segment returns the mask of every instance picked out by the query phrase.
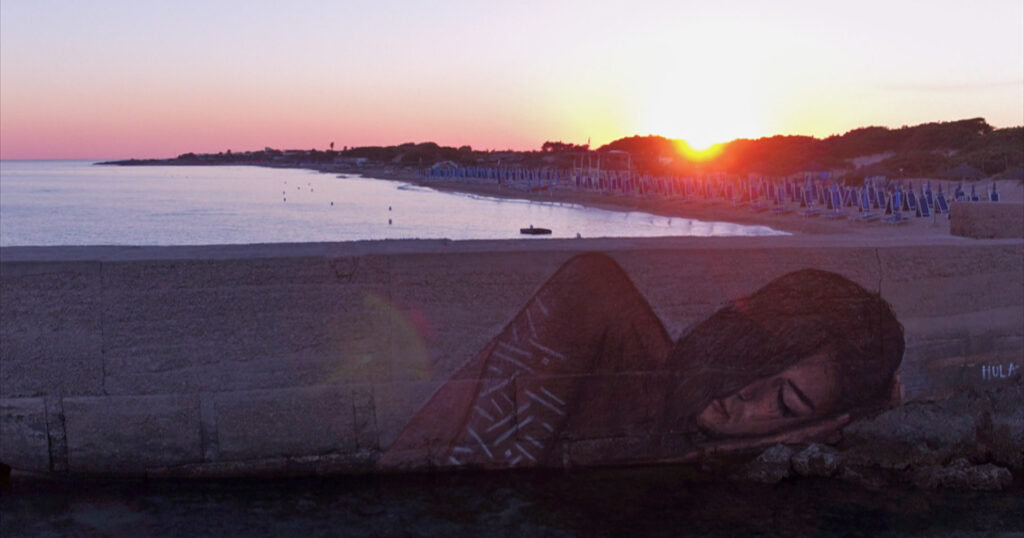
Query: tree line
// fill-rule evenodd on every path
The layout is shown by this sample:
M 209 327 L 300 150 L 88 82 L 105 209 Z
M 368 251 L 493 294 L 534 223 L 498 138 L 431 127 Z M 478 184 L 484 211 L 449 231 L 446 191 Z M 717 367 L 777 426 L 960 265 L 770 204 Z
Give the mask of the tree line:
M 672 157 L 676 141 L 659 136 L 633 137 L 617 140 L 601 147 L 598 151 L 622 150 L 630 152 L 637 166 L 649 172 L 683 173 L 701 170 L 740 174 L 755 173 L 773 175 L 785 175 L 806 171 L 845 171 L 850 174 L 920 177 L 940 177 L 952 169 L 965 166 L 977 171 L 980 176 L 1024 177 L 1024 127 L 995 129 L 981 117 L 950 122 L 936 122 L 894 129 L 873 126 L 855 129 L 843 134 L 820 139 L 814 137 L 778 135 L 756 139 L 739 139 L 721 145 L 718 156 L 703 163 L 689 162 L 680 156 L 666 163 L 665 157 Z M 860 158 L 871 162 L 867 164 L 859 163 Z
M 701 161 L 690 160 L 678 150 L 681 141 L 655 135 L 624 137 L 593 150 L 588 145 L 546 140 L 539 151 L 475 150 L 471 146 L 450 147 L 431 142 L 335 149 L 332 142 L 329 150 L 266 150 L 235 153 L 200 154 L 188 153 L 168 161 L 181 164 L 264 163 L 325 165 L 363 160 L 373 164 L 406 167 L 424 167 L 448 160 L 460 166 L 572 167 L 597 164 L 599 159 L 606 168 L 629 166 L 638 172 L 655 175 L 707 173 L 787 175 L 801 172 L 828 171 L 855 178 L 873 175 L 896 177 L 942 177 L 954 172 L 976 177 L 1024 178 L 1024 126 L 995 129 L 981 117 L 950 122 L 936 122 L 893 129 L 875 126 L 864 127 L 822 139 L 808 136 L 780 135 L 755 139 L 739 139 L 719 145 L 716 157 Z M 620 152 L 629 153 L 626 161 Z

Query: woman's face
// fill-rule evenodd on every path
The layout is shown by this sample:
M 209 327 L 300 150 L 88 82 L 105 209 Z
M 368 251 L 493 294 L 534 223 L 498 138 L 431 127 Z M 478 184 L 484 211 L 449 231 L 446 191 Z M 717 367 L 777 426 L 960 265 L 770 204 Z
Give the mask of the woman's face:
M 697 417 L 697 424 L 709 433 L 730 436 L 750 436 L 774 433 L 827 416 L 832 412 L 838 398 L 838 385 L 836 381 L 836 367 L 825 352 L 804 359 L 773 377 L 754 381 L 733 394 L 711 402 Z

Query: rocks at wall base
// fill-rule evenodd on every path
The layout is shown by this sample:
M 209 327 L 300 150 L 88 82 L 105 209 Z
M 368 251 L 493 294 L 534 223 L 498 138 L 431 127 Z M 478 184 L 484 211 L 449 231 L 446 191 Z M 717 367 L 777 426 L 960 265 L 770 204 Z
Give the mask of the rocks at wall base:
M 847 463 L 874 466 L 896 470 L 934 465 L 943 465 L 962 457 L 978 463 L 990 463 L 1017 471 L 1024 471 L 1024 414 L 1020 412 L 1024 399 L 1024 376 L 1017 374 L 1011 382 L 996 388 L 985 390 L 965 390 L 947 399 L 928 402 L 914 402 L 888 411 L 870 419 L 858 421 L 845 429 L 842 447 Z
M 951 398 L 930 402 L 916 402 L 890 410 L 873 418 L 854 423 L 846 429 L 844 440 L 835 447 L 817 444 L 801 446 L 774 445 L 741 467 L 734 479 L 773 484 L 790 477 L 835 477 L 867 489 L 876 490 L 894 486 L 912 486 L 928 489 L 943 488 L 977 490 L 997 490 L 1010 487 L 1014 480 L 1014 473 L 1024 472 L 1024 416 L 1019 412 L 1024 399 L 1024 377 L 1018 375 L 1012 384 L 985 391 L 967 391 Z
M 991 464 L 974 465 L 964 458 L 958 458 L 951 463 L 943 466 L 927 466 L 917 470 L 913 473 L 912 480 L 915 486 L 928 489 L 943 488 L 981 490 L 998 490 L 1009 486 L 1013 480 L 1012 474 L 1008 469 Z
M 837 472 L 841 459 L 837 450 L 826 445 L 812 443 L 792 457 L 791 462 L 793 469 L 798 475 L 808 477 L 831 477 Z
M 743 467 L 735 477 L 741 479 L 766 484 L 773 484 L 791 476 L 792 467 L 791 460 L 796 452 L 792 447 L 782 444 L 777 444 L 763 451 L 758 457 Z

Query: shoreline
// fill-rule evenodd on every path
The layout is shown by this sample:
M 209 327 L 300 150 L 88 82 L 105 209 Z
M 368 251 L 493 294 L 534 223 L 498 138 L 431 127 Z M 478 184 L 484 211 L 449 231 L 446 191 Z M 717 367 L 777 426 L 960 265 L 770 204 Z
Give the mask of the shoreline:
M 831 219 L 821 216 L 806 217 L 799 214 L 796 207 L 792 212 L 777 214 L 770 211 L 755 211 L 745 204 L 735 205 L 729 202 L 698 201 L 650 196 L 602 193 L 579 190 L 562 190 L 530 192 L 501 186 L 495 182 L 485 182 L 474 179 L 425 177 L 418 169 L 396 166 L 352 166 L 301 164 L 277 165 L 266 162 L 233 163 L 242 166 L 304 169 L 326 174 L 349 174 L 374 179 L 399 181 L 444 192 L 503 199 L 511 199 L 573 205 L 622 212 L 642 212 L 664 217 L 690 219 L 706 222 L 721 222 L 752 226 L 763 226 L 793 235 L 839 235 L 861 237 L 870 243 L 882 242 L 891 237 L 923 239 L 950 236 L 950 219 L 948 214 L 921 218 L 911 218 L 897 226 L 877 220 L 865 222 L 857 220 L 858 210 L 849 207 L 848 217 Z M 996 182 L 1003 203 L 1024 203 L 1024 182 L 1010 179 L 966 182 L 975 185 L 986 186 Z M 907 178 L 903 180 L 918 184 L 928 180 L 936 190 L 940 187 L 949 194 L 960 181 L 930 178 Z M 145 166 L 155 163 L 143 162 L 100 162 L 96 165 Z M 172 166 L 190 166 L 190 164 L 159 163 Z M 202 166 L 219 166 L 207 163 Z
M 776 230 L 796 235 L 845 235 L 862 236 L 870 240 L 879 240 L 889 236 L 950 237 L 950 215 L 935 215 L 925 218 L 912 218 L 908 223 L 896 226 L 879 221 L 862 222 L 856 221 L 857 211 L 848 212 L 852 218 L 830 219 L 821 216 L 805 217 L 793 212 L 785 214 L 775 214 L 767 211 L 757 212 L 744 205 L 735 206 L 727 202 L 714 203 L 648 196 L 635 196 L 566 190 L 531 192 L 507 188 L 494 183 L 486 183 L 470 180 L 427 178 L 412 170 L 384 167 L 341 168 L 334 173 L 358 174 L 364 177 L 407 182 L 439 191 L 506 199 L 515 199 L 577 205 L 614 211 L 643 212 L 665 217 L 693 219 L 708 222 L 726 222 L 744 225 L 766 226 Z M 1021 203 L 1024 198 L 1024 183 L 1013 180 L 997 180 L 1002 202 Z M 937 187 L 940 183 L 946 192 L 951 192 L 957 181 L 929 179 Z

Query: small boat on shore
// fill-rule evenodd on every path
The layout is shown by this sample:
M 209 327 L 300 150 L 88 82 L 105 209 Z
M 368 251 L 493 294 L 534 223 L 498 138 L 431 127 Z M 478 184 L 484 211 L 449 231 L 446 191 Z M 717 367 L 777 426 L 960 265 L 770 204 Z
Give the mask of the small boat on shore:
M 549 229 L 545 228 L 534 227 L 533 225 L 530 225 L 529 228 L 521 228 L 520 231 L 521 234 L 534 235 L 549 235 L 553 232 Z

